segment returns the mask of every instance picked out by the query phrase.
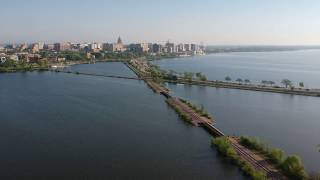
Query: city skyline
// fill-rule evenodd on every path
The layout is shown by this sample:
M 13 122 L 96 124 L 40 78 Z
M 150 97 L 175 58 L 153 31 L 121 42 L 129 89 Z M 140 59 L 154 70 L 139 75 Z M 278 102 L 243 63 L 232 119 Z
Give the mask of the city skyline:
M 143 0 L 138 2 L 124 1 L 104 1 L 100 0 L 86 1 L 80 0 L 76 1 L 72 0 L 67 2 L 62 1 L 32 0 L 23 2 L 14 0 L 3 0 L 0 9 L 0 14 L 5 25 L 1 27 L 0 44 L 10 43 L 37 42 L 114 42 L 115 37 L 121 36 L 125 41 L 124 43 L 149 42 L 165 43 L 167 41 L 186 43 L 198 43 L 202 42 L 207 45 L 320 45 L 320 25 L 317 20 L 319 14 L 320 2 L 315 0 L 300 1 L 296 0 L 287 0 L 279 1 L 273 0 L 262 2 L 258 2 L 251 0 L 238 1 L 232 0 L 227 2 L 218 0 L 212 1 L 206 0 L 196 1 L 171 1 L 165 0 L 156 3 Z

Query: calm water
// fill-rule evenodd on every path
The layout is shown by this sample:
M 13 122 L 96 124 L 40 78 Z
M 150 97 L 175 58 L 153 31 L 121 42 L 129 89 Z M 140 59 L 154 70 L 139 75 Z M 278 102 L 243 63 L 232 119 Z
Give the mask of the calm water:
M 319 109 L 320 105 L 320 98 L 314 97 L 297 96 L 281 94 L 248 91 L 227 89 L 208 87 L 204 87 L 184 85 L 177 85 L 169 84 L 168 86 L 174 95 L 187 99 L 199 106 L 204 106 L 207 111 L 216 119 L 217 125 L 222 131 L 229 135 L 246 135 L 258 137 L 274 147 L 280 148 L 284 150 L 289 154 L 296 154 L 301 157 L 308 171 L 320 171 L 320 153 L 316 145 L 320 144 L 320 113 Z
M 306 50 L 302 51 L 274 52 L 266 52 L 250 53 L 246 52 L 234 53 L 222 53 L 198 57 L 171 59 L 158 61 L 155 63 L 161 67 L 162 69 L 173 70 L 180 72 L 190 71 L 193 72 L 203 72 L 209 79 L 216 80 L 224 80 L 225 76 L 229 76 L 234 80 L 238 78 L 246 79 L 247 78 L 254 82 L 258 83 L 262 80 L 271 80 L 279 84 L 283 78 L 287 78 L 294 82 L 296 87 L 299 82 L 303 81 L 308 88 L 320 88 L 320 50 Z
M 184 123 L 171 108 L 167 106 L 162 96 L 154 94 L 143 82 L 49 72 L 34 72 L 30 73 L 0 74 L 0 174 L 0 179 L 10 180 L 29 179 L 159 179 L 244 179 L 237 168 L 224 161 L 210 145 L 210 136 L 200 128 L 194 128 Z M 81 65 L 73 67 L 78 70 L 82 68 L 89 71 L 99 69 L 99 73 L 113 73 L 115 66 L 119 66 L 124 76 L 132 74 L 129 70 L 118 64 L 97 64 L 95 65 Z
M 110 75 L 119 76 L 136 77 L 136 74 L 132 71 L 127 68 L 124 64 L 118 62 L 102 63 L 99 62 L 95 64 L 81 64 L 68 67 L 64 70 L 68 71 L 69 70 L 75 72 L 90 73 L 102 75 Z

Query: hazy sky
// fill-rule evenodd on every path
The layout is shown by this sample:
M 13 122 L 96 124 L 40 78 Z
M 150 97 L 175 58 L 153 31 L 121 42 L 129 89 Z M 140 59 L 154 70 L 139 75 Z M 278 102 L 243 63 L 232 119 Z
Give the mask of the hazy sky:
M 0 15 L 1 19 L 0 32 L 0 43 L 31 42 L 41 41 L 50 42 L 66 41 L 77 42 L 89 41 L 112 42 L 120 35 L 125 43 L 132 42 L 164 42 L 168 40 L 176 42 L 202 42 L 207 45 L 224 44 L 294 45 L 303 44 L 320 44 L 320 0 L 0 0 Z

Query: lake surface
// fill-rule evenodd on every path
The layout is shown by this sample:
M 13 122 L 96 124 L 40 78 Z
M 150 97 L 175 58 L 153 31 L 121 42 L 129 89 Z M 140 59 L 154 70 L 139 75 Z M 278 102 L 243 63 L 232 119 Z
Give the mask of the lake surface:
M 230 76 L 234 81 L 238 78 L 247 79 L 251 80 L 252 82 L 259 83 L 263 80 L 270 80 L 276 82 L 279 86 L 282 79 L 286 78 L 291 80 L 296 87 L 300 81 L 304 82 L 306 88 L 320 88 L 320 50 L 302 50 L 300 51 L 268 52 L 248 52 L 226 53 L 221 53 L 204 56 L 199 56 L 183 58 L 171 59 L 156 61 L 155 64 L 159 65 L 161 68 L 169 70 L 174 70 L 178 72 L 183 72 L 187 71 L 192 72 L 201 72 L 205 74 L 209 80 L 224 80 L 226 76 Z
M 141 81 L 117 79 L 50 72 L 29 72 L 27 73 L 0 74 L 0 170 L 1 168 L 0 179 L 10 180 L 29 179 L 91 179 L 204 179 L 245 179 L 238 169 L 222 159 L 210 145 L 210 135 L 202 129 L 190 126 L 180 119 L 174 111 L 165 102 L 163 97 L 155 94 Z M 100 73 L 113 75 L 115 67 L 120 67 L 122 75 L 134 75 L 121 64 L 113 63 L 108 64 L 98 63 L 94 65 L 80 65 L 72 67 L 77 71 L 81 69 L 94 72 L 98 68 Z
M 0 74 L 0 170 L 0 179 L 139 179 L 246 179 L 239 170 L 219 156 L 214 148 L 210 146 L 210 135 L 201 128 L 192 127 L 180 119 L 177 115 L 165 102 L 162 96 L 154 94 L 142 81 L 118 79 L 51 72 L 27 72 L 29 73 Z M 302 157 L 308 171 L 320 171 L 320 154 L 315 146 L 320 143 L 320 110 L 320 98 L 227 89 L 184 85 L 168 84 L 172 94 L 189 100 L 198 105 L 203 105 L 208 112 L 216 119 L 218 127 L 227 134 L 234 135 L 247 135 L 259 137 L 276 147 L 282 148 L 290 154 L 297 154 Z M 97 63 L 97 64 L 73 66 L 68 70 L 109 75 L 136 76 L 121 63 Z
M 103 75 L 123 76 L 130 77 L 137 77 L 135 73 L 129 69 L 122 63 L 116 62 L 106 63 L 100 62 L 98 62 L 94 64 L 83 64 L 75 65 L 65 68 L 65 71 L 80 72 L 85 73 L 89 73 Z
M 308 172 L 315 171 L 320 171 L 320 153 L 316 145 L 320 144 L 320 113 L 319 109 L 320 105 L 320 98 L 282 94 L 228 89 L 208 87 L 169 84 L 168 87 L 174 95 L 188 100 L 199 106 L 203 106 L 216 120 L 216 126 L 228 135 L 247 135 L 259 138 L 274 147 L 280 148 L 284 150 L 289 154 L 298 154 L 302 159 Z

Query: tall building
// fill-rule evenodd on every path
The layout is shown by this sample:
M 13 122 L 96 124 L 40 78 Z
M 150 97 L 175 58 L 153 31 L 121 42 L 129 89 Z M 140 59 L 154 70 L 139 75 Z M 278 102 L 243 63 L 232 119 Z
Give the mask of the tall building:
M 175 52 L 175 48 L 174 43 L 170 43 L 169 40 L 165 45 L 165 50 L 166 48 L 165 52 L 168 53 L 174 53 Z
M 176 47 L 176 52 L 185 52 L 185 49 L 183 44 L 178 44 Z
M 33 53 L 38 53 L 40 50 L 39 45 L 40 44 L 36 43 L 32 45 L 32 50 L 31 48 L 32 52 Z
M 119 37 L 116 44 L 115 45 L 115 51 L 118 52 L 124 52 L 126 50 L 122 41 L 120 37 L 119 35 Z
M 154 43 L 149 43 L 148 46 L 148 52 L 153 53 L 161 53 L 162 51 L 162 45 L 160 44 L 155 43 L 153 44 Z
M 194 44 L 191 44 L 191 51 L 195 52 L 198 51 L 199 48 L 198 45 Z
M 24 43 L 20 45 L 19 50 L 22 51 L 26 50 L 28 47 L 27 43 Z
M 38 42 L 39 48 L 39 50 L 43 50 L 44 48 L 44 43 L 42 42 Z
M 54 46 L 54 50 L 59 51 L 60 51 L 61 48 L 61 44 L 59 43 L 55 43 Z
M 50 50 L 54 50 L 54 44 L 45 44 L 44 47 L 44 49 Z
M 191 52 L 191 48 L 190 44 L 184 44 L 184 47 L 185 51 L 189 52 L 190 50 Z
M 54 46 L 54 50 L 59 51 L 65 51 L 70 50 L 71 46 L 71 44 L 69 43 L 55 43 Z
M 108 43 L 104 43 L 103 45 L 103 49 L 104 51 L 113 52 L 114 51 L 113 44 Z
M 129 45 L 129 49 L 131 52 L 135 52 L 139 53 L 148 52 L 149 50 L 149 44 L 147 43 L 140 43 L 138 44 L 131 44 Z
M 108 43 L 103 44 L 103 50 L 110 52 L 122 52 L 126 51 L 126 49 L 120 37 L 119 37 L 117 41 L 117 43 L 110 44 Z

